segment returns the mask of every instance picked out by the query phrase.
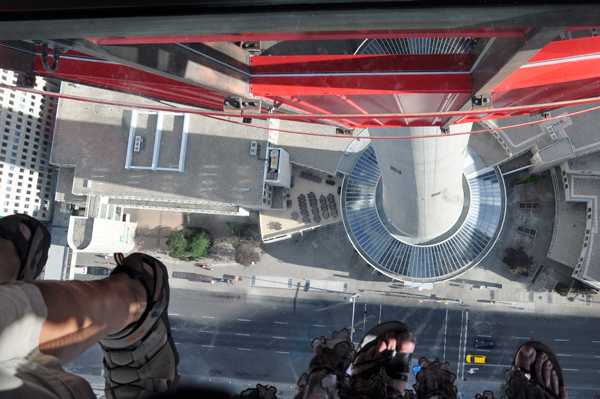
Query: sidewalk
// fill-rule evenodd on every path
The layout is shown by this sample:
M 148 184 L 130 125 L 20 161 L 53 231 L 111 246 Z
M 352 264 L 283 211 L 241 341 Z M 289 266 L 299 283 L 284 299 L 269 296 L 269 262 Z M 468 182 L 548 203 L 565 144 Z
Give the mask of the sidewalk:
M 257 264 L 245 267 L 235 263 L 204 258 L 200 261 L 210 265 L 212 272 L 194 266 L 194 262 L 177 261 L 162 254 L 157 254 L 172 272 L 196 273 L 221 278 L 225 273 L 242 277 L 234 285 L 222 283 L 209 284 L 172 278 L 171 285 L 176 288 L 204 291 L 207 296 L 218 295 L 234 295 L 238 297 L 267 296 L 281 300 L 334 301 L 346 300 L 354 293 L 360 294 L 357 303 L 366 303 L 396 305 L 400 302 L 405 305 L 412 305 L 442 307 L 447 306 L 488 310 L 596 316 L 599 298 L 595 296 L 588 300 L 581 296 L 562 297 L 555 293 L 529 290 L 534 287 L 497 274 L 494 270 L 504 267 L 500 260 L 491 253 L 484 261 L 485 265 L 476 267 L 452 281 L 434 284 L 433 290 L 400 289 L 400 284 L 377 272 L 355 253 L 349 242 L 337 239 L 341 235 L 346 235 L 341 223 L 316 230 L 286 241 L 261 246 L 261 259 Z M 347 283 L 347 292 L 330 292 L 305 289 L 306 280 Z M 274 288 L 251 286 L 252 276 L 292 279 L 292 287 Z

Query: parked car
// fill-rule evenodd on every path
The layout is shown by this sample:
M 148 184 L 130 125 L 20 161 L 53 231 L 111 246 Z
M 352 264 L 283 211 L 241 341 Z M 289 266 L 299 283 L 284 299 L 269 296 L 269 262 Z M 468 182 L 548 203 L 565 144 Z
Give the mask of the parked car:
M 475 339 L 475 347 L 478 348 L 494 348 L 495 344 L 494 341 L 489 341 Z
M 467 355 L 466 358 L 466 362 L 468 363 L 472 363 L 485 364 L 486 362 L 486 356 L 482 355 Z
M 104 267 L 88 266 L 90 267 L 75 267 L 75 273 L 81 274 L 102 275 L 109 275 L 111 270 L 111 269 Z

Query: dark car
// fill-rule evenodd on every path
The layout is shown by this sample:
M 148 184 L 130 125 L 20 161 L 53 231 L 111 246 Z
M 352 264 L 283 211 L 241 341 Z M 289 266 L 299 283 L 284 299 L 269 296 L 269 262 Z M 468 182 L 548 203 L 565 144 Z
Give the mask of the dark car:
M 494 348 L 495 344 L 494 341 L 475 340 L 475 347 L 480 348 Z
M 89 266 L 88 268 L 87 266 L 87 274 L 98 275 L 109 275 L 111 269 L 104 267 Z

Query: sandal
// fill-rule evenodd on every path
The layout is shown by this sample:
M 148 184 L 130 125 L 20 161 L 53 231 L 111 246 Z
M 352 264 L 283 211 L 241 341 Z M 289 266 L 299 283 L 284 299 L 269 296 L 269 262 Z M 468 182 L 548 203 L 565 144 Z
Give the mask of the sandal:
M 359 364 L 353 364 L 351 369 L 372 365 L 372 366 L 352 376 L 368 380 L 374 375 L 379 373 L 381 368 L 385 368 L 386 374 L 391 378 L 407 382 L 412 360 L 412 353 L 402 353 L 394 350 L 388 355 L 381 358 L 365 361 Z M 369 349 L 378 344 L 380 339 L 385 337 L 388 332 L 396 332 L 398 336 L 405 332 L 411 332 L 404 323 L 396 321 L 391 321 L 382 323 L 376 326 L 367 333 L 358 346 L 356 355 L 357 357 L 362 353 L 366 353 Z
M 553 365 L 553 369 L 556 373 L 558 379 L 559 387 L 564 387 L 564 382 L 562 369 L 557 356 L 550 347 L 542 343 L 533 341 L 530 341 L 520 346 L 517 351 L 513 360 L 511 370 L 506 372 L 507 378 L 507 397 L 513 397 L 514 394 L 517 397 L 539 397 L 540 388 L 544 392 L 546 397 L 556 399 L 560 399 L 560 396 L 544 385 L 544 382 L 538 380 L 535 368 L 535 359 L 532 363 L 529 371 L 516 365 L 517 356 L 523 346 L 527 345 L 533 348 L 537 353 L 544 352 Z
M 50 234 L 44 225 L 39 221 L 30 216 L 22 214 L 14 214 L 0 219 L 0 236 L 14 243 L 17 253 L 21 260 L 21 266 L 16 280 L 34 280 L 40 275 L 46 263 L 51 242 L 51 238 Z M 31 237 L 28 241 L 22 233 L 19 227 L 21 222 L 31 230 Z
M 167 379 L 168 392 L 174 392 L 180 379 L 176 369 L 179 362 L 179 357 L 171 333 L 167 310 L 169 302 L 168 272 L 165 266 L 153 257 L 139 253 L 130 254 L 126 259 L 121 253 L 115 253 L 114 257 L 118 265 L 111 274 L 125 273 L 131 278 L 140 280 L 148 292 L 147 308 L 138 322 L 133 323 L 118 333 L 111 334 L 99 342 L 104 355 L 105 394 L 107 398 L 136 398 L 154 395 L 154 379 Z M 151 359 L 146 359 L 148 353 L 154 350 L 166 335 L 168 340 Z M 143 268 L 143 261 L 154 269 L 154 278 Z

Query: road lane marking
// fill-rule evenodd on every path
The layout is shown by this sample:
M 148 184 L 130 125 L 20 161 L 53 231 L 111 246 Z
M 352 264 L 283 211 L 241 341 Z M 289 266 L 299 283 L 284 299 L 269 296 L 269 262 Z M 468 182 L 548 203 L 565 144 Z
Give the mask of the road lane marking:
M 578 369 L 571 369 L 563 368 L 563 371 L 578 371 Z
M 241 336 L 251 336 L 249 334 L 237 333 L 236 334 L 236 335 Z
M 271 338 L 276 339 L 288 339 L 286 337 L 282 337 L 274 336 Z
M 249 322 L 251 322 L 251 320 L 245 319 L 238 319 L 238 321 Z
M 242 348 L 238 348 L 238 350 L 251 351 L 251 349 Z
M 175 342 L 176 345 L 179 345 L 181 343 Z
M 478 349 L 477 350 L 477 351 L 490 352 L 490 350 Z
M 202 318 L 213 319 L 216 317 L 208 316 L 202 316 Z
M 312 325 L 315 327 L 327 327 L 324 325 Z
M 513 366 L 511 365 L 492 364 L 482 364 L 476 363 L 478 364 L 472 363 L 465 363 L 465 369 L 468 365 L 470 367 L 474 366 L 481 367 L 501 367 L 510 369 Z M 463 374 L 464 376 L 464 371 Z
M 289 352 L 286 352 L 276 351 L 276 353 L 283 354 L 289 354 Z
M 527 337 L 516 337 L 514 338 L 528 340 L 531 338 Z
M 167 315 L 172 316 L 179 316 L 179 314 L 170 313 Z
M 600 341 L 591 341 L 594 343 L 600 343 Z
M 276 320 L 275 324 L 283 324 L 287 325 L 289 323 L 285 322 L 277 322 Z
M 486 337 L 490 338 L 493 336 L 487 335 L 477 335 L 477 337 Z
M 446 349 L 447 334 L 448 316 L 448 309 L 446 309 L 445 328 L 444 343 L 443 362 L 444 363 L 445 363 Z M 381 309 L 380 311 L 380 317 L 381 315 Z
M 569 342 L 569 340 L 567 339 L 555 339 L 555 341 Z
M 468 324 L 469 320 L 468 315 L 468 311 L 465 311 L 465 322 L 466 320 L 465 327 L 464 348 L 463 359 L 467 358 L 466 357 L 466 350 L 468 331 Z M 462 370 L 462 377 L 464 380 L 464 368 L 466 367 L 463 367 Z
M 600 358 L 600 356 L 593 356 L 596 358 Z
M 573 355 L 567 354 L 557 354 L 557 356 L 569 356 L 569 357 Z
M 464 311 L 462 311 L 461 314 L 461 325 L 459 342 L 458 361 L 457 363 L 459 368 L 457 374 L 460 378 L 459 374 L 461 369 L 463 369 L 462 362 L 461 363 L 462 358 L 461 354 L 462 350 L 462 337 L 463 333 L 464 317 Z
M 211 348 L 216 346 L 210 345 L 202 345 L 202 347 L 208 347 Z
M 171 330 L 177 330 L 178 328 L 171 327 Z
M 209 333 L 214 334 L 214 331 L 200 331 L 200 333 Z

